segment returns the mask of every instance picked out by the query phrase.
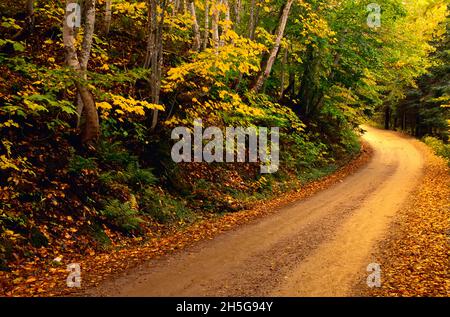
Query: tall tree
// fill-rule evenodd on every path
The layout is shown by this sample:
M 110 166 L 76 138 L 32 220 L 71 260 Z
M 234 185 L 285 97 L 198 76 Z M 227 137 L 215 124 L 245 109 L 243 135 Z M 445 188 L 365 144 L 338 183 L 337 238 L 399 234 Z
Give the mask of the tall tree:
M 82 18 L 84 22 L 83 38 L 79 58 L 76 47 L 76 24 L 72 25 L 73 11 L 66 10 L 65 18 L 63 24 L 63 35 L 64 45 L 66 52 L 66 63 L 75 71 L 75 75 L 79 78 L 75 80 L 78 93 L 78 105 L 77 112 L 79 118 L 84 117 L 84 121 L 81 128 L 82 143 L 92 145 L 97 141 L 100 134 L 100 130 L 99 119 L 93 94 L 85 83 L 87 67 L 90 56 L 95 24 L 95 0 L 86 0 Z M 76 8 L 77 0 L 66 0 L 66 8 Z
M 219 26 L 220 17 L 219 6 L 222 0 L 216 0 L 216 1 L 212 3 L 212 21 L 211 30 L 212 36 L 213 46 L 216 50 L 217 51 L 220 45 Z
M 200 50 L 201 44 L 201 40 L 200 29 L 198 24 L 194 0 L 189 0 L 189 9 L 193 22 L 194 41 L 193 46 L 193 50 L 198 51 Z
M 107 35 L 109 34 L 111 24 L 112 12 L 112 0 L 106 0 L 105 4 L 104 21 L 104 34 Z
M 204 30 L 203 45 L 203 49 L 206 49 L 208 45 L 209 39 L 209 33 L 210 35 L 209 26 L 209 18 L 210 4 L 210 0 L 205 0 L 205 5 L 204 24 Z
M 276 39 L 273 47 L 271 51 L 266 64 L 265 69 L 261 71 L 255 83 L 252 88 L 252 91 L 259 92 L 263 85 L 265 81 L 269 76 L 271 72 L 274 63 L 279 50 L 282 38 L 283 38 L 285 29 L 291 8 L 294 0 L 287 0 L 282 12 L 278 26 L 276 34 Z
M 151 102 L 154 104 L 159 104 L 160 102 L 161 81 L 163 58 L 163 45 L 162 36 L 166 6 L 165 5 L 165 1 L 160 2 L 159 0 L 148 0 L 149 15 L 148 13 L 149 20 L 148 23 L 149 32 L 147 42 L 147 48 L 144 67 L 151 69 L 150 82 L 149 80 L 150 88 Z M 154 109 L 152 113 L 151 126 L 152 131 L 156 127 L 158 120 L 158 110 Z M 162 11 L 158 15 L 158 8 Z

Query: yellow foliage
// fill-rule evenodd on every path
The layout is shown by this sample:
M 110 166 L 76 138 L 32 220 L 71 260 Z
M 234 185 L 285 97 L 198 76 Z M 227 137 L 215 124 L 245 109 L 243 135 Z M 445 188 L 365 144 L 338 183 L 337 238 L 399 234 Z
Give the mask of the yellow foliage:
M 188 87 L 192 87 L 197 88 L 199 78 L 205 86 L 214 87 L 219 87 L 223 86 L 223 81 L 230 77 L 230 75 L 240 73 L 248 75 L 259 70 L 259 63 L 261 53 L 266 50 L 265 46 L 245 38 L 241 37 L 231 30 L 227 30 L 220 39 L 227 44 L 217 49 L 211 48 L 207 49 L 195 56 L 193 61 L 189 63 L 185 63 L 179 66 L 171 68 L 168 72 L 162 88 L 166 91 L 173 91 L 182 84 Z M 207 88 L 203 87 L 202 90 L 206 92 Z M 194 77 L 196 80 L 189 80 Z
M 97 108 L 101 111 L 103 117 L 107 117 L 113 112 L 120 116 L 133 115 L 141 116 L 145 116 L 145 109 L 152 110 L 156 110 L 165 111 L 164 106 L 157 104 L 153 104 L 146 101 L 136 100 L 130 96 L 128 98 L 118 95 L 109 94 L 110 102 L 105 101 L 103 102 L 96 103 Z
M 0 170 L 2 170 L 13 169 L 18 171 L 20 170 L 18 166 L 15 164 L 14 160 L 12 160 L 8 158 L 4 155 L 1 155 L 0 158 Z

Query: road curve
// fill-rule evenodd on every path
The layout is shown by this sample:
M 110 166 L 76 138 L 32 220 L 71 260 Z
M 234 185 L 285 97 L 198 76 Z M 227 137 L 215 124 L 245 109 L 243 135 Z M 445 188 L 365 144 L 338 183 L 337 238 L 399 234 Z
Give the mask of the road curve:
M 387 236 L 387 230 L 394 215 L 405 203 L 420 180 L 422 174 L 423 160 L 421 153 L 415 148 L 411 139 L 396 133 L 365 127 L 368 131 L 363 138 L 374 148 L 374 157 L 368 165 L 339 183 L 304 200 L 291 204 L 260 220 L 220 235 L 213 240 L 201 242 L 179 253 L 149 262 L 103 283 L 98 287 L 89 291 L 87 295 L 106 296 L 345 296 L 353 294 L 355 285 L 361 284 L 367 275 L 366 270 L 368 264 L 376 261 L 371 252 L 380 240 Z

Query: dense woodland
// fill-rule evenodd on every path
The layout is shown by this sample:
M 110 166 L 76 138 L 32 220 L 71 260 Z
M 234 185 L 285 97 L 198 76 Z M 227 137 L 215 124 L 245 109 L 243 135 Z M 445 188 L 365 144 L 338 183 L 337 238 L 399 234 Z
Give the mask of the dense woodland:
M 448 2 L 444 0 L 376 0 L 380 8 L 367 6 L 374 1 L 342 0 L 64 0 L 0 0 L 0 270 L 8 270 L 24 261 L 47 262 L 64 252 L 88 253 L 94 250 L 107 250 L 110 245 L 130 238 L 155 236 L 170 228 L 187 226 L 200 218 L 241 210 L 256 202 L 290 190 L 337 169 L 360 152 L 359 125 L 369 119 L 389 129 L 404 130 L 433 144 L 442 155 L 449 155 L 448 145 L 450 94 Z M 262 176 L 256 163 L 174 163 L 170 155 L 172 145 L 171 130 L 178 126 L 192 127 L 195 118 L 202 118 L 204 126 L 280 127 L 280 170 L 276 173 Z M 76 25 L 76 4 L 80 4 L 80 26 Z

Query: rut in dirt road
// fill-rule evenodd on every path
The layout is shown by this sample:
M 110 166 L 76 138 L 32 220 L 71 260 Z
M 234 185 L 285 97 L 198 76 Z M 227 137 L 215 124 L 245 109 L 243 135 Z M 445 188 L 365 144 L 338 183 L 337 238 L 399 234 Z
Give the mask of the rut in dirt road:
M 374 157 L 367 166 L 341 182 L 309 198 L 292 204 L 260 220 L 220 235 L 213 240 L 201 242 L 186 250 L 161 259 L 153 260 L 114 279 L 105 282 L 95 289 L 90 291 L 88 295 L 133 296 L 344 296 L 350 294 L 354 286 L 360 282 L 368 264 L 372 262 L 371 253 L 378 241 L 383 238 L 393 217 L 406 201 L 422 175 L 423 157 L 414 146 L 411 139 L 392 132 L 366 128 L 369 132 L 363 137 L 374 148 Z

